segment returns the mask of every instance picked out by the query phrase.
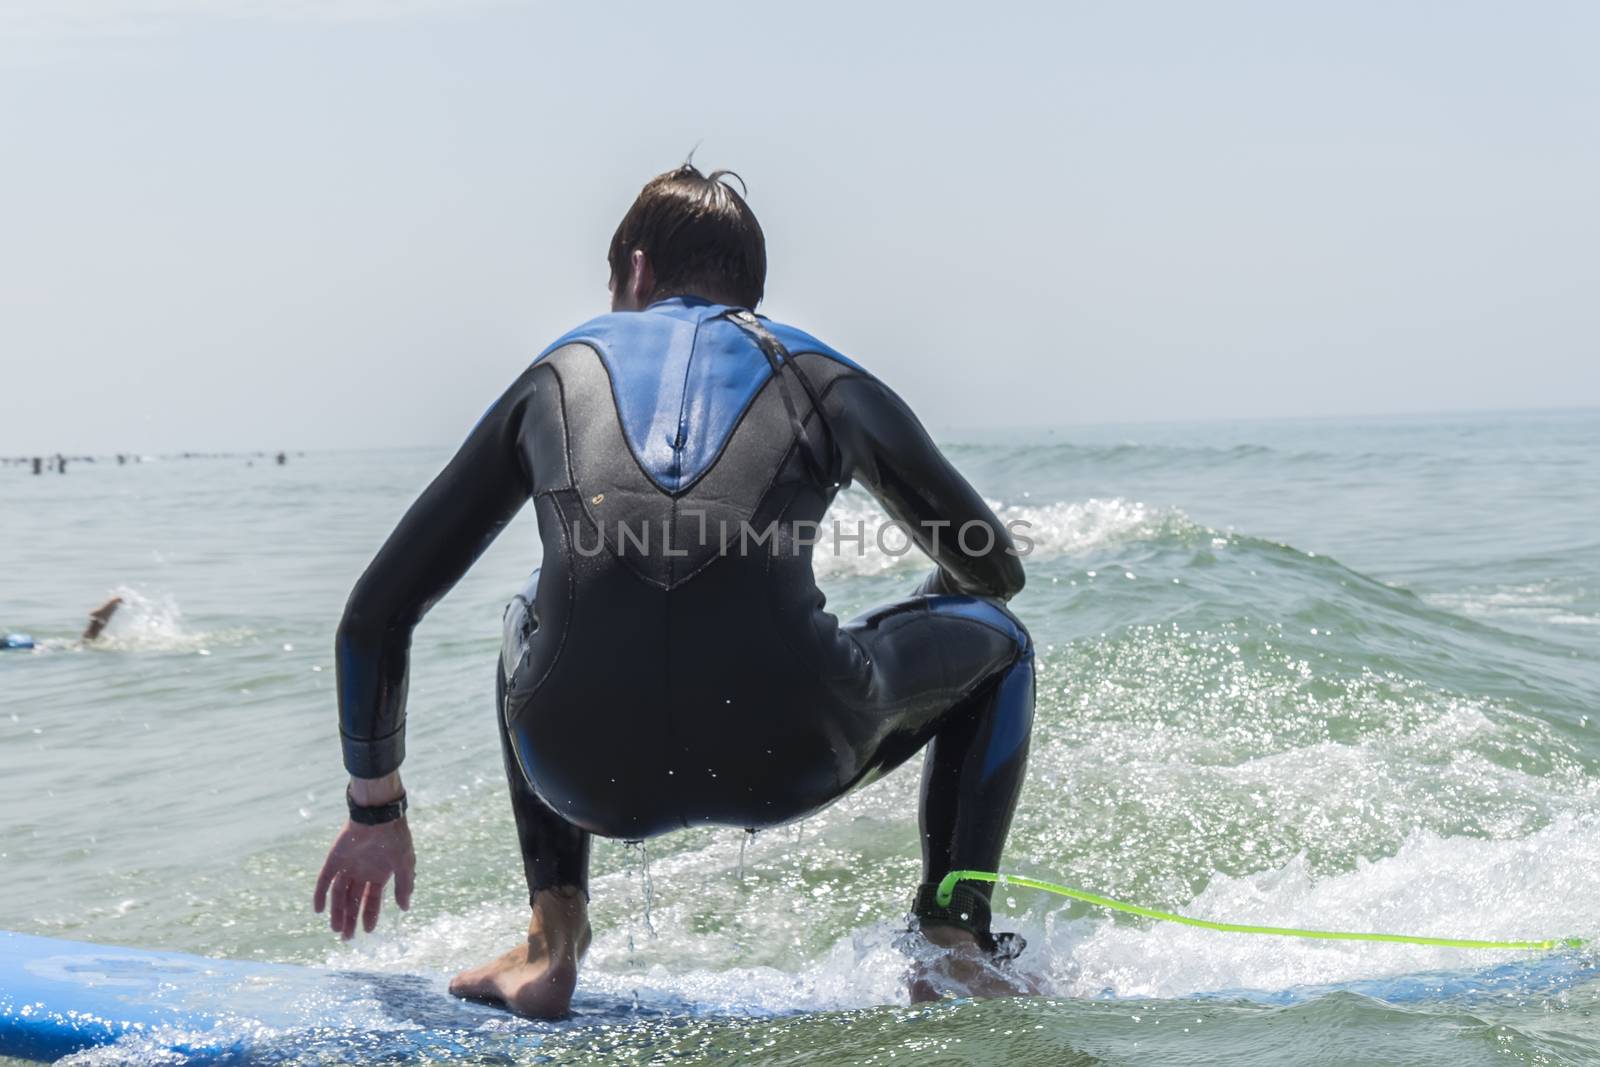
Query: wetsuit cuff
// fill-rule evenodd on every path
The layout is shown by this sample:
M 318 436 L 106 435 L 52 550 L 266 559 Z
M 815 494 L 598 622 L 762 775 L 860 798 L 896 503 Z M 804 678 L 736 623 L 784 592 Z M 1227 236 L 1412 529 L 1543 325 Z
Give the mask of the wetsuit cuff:
M 345 768 L 352 776 L 360 778 L 379 778 L 398 770 L 405 757 L 405 743 L 404 730 L 400 729 L 382 738 L 367 740 L 341 735 Z

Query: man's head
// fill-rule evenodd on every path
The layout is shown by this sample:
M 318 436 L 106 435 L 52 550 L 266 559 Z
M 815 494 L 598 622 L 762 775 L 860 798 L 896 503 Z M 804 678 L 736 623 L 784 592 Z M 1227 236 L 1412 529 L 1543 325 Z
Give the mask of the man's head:
M 730 171 L 713 171 L 708 177 L 687 163 L 647 182 L 613 236 L 608 255 L 613 310 L 640 310 L 651 302 L 673 296 L 694 295 L 719 303 L 753 308 L 762 300 L 766 271 L 765 243 L 761 227 L 743 198 L 723 178 L 738 178 Z

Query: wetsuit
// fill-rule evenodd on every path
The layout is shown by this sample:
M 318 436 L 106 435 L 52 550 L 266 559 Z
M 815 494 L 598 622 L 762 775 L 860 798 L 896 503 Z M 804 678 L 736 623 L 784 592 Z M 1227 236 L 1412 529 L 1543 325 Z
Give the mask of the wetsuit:
M 605 314 L 555 342 L 513 383 L 402 520 L 353 591 L 336 639 L 345 766 L 354 776 L 379 777 L 401 765 L 409 635 L 426 610 L 451 587 L 529 498 L 535 503 L 544 562 L 507 611 L 498 689 L 501 732 L 529 889 L 586 884 L 590 833 L 635 840 L 698 823 L 757 829 L 804 817 L 928 747 L 920 806 L 925 880 L 914 910 L 925 921 L 949 921 L 988 937 L 987 890 L 963 884 L 950 908 L 938 908 L 931 887 L 951 868 L 996 869 L 1022 781 L 1033 711 L 1033 651 L 1027 632 L 1002 603 L 1024 585 L 1011 534 L 939 451 L 906 405 L 873 375 L 805 333 L 740 310 L 679 296 L 637 312 Z M 835 551 L 833 527 L 818 524 L 841 484 L 864 484 L 939 567 L 913 594 L 842 625 L 826 610 L 812 573 L 812 542 Z M 837 551 L 859 551 L 856 528 L 842 527 Z

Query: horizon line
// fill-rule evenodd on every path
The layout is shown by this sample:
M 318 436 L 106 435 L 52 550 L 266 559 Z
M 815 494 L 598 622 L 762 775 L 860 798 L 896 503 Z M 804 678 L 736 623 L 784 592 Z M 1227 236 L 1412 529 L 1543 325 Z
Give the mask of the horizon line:
M 1600 415 L 1600 404 L 1511 408 L 1446 409 L 1372 413 L 1345 413 L 1306 415 L 1200 416 L 1189 418 L 1169 418 L 1071 419 L 1059 422 L 1036 422 L 935 424 L 942 434 L 1007 430 L 1035 431 L 1068 428 L 1101 428 L 1123 426 L 1181 426 L 1224 423 L 1261 424 L 1371 420 L 1407 420 L 1433 418 L 1500 416 L 1526 417 L 1595 414 Z M 391 451 L 459 447 L 439 442 L 288 447 L 214 447 L 181 449 L 108 451 L 25 450 L 18 452 L 0 446 L 0 464 L 30 463 L 34 458 L 91 461 L 118 456 L 162 458 L 208 458 L 273 457 L 279 452 L 290 454 Z M 962 444 L 959 440 L 938 443 Z

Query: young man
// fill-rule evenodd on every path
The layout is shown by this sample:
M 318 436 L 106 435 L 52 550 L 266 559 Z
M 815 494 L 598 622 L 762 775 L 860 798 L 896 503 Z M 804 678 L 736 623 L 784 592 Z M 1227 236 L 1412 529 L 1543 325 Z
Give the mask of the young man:
M 953 868 L 996 870 L 1024 774 L 1033 709 L 1033 651 L 1027 632 L 1002 603 L 1023 588 L 1023 570 L 1008 530 L 940 453 L 906 405 L 872 375 L 809 335 L 752 314 L 764 294 L 765 237 L 745 201 L 722 178 L 686 165 L 648 182 L 614 234 L 609 253 L 613 310 L 558 340 L 520 375 L 405 516 L 354 589 L 338 632 L 339 707 L 351 813 L 317 881 L 314 905 L 345 938 L 374 928 L 388 878 L 401 908 L 409 906 L 415 864 L 400 777 L 411 630 L 530 498 L 538 515 L 543 564 L 507 611 L 498 685 L 500 731 L 533 914 L 525 943 L 451 983 L 457 995 L 497 999 L 530 1016 L 564 1015 L 589 938 L 587 868 L 590 834 L 636 840 L 699 823 L 755 829 L 803 818 L 927 748 L 920 813 L 925 881 L 913 898 L 917 927 L 973 992 L 1015 991 L 1021 985 L 999 966 L 1017 943 L 991 934 L 988 888 L 964 883 L 948 907 L 938 906 L 933 887 Z M 911 595 L 842 625 L 825 610 L 810 565 L 820 521 L 841 484 L 864 484 L 938 568 Z M 921 980 L 912 995 L 935 995 Z

